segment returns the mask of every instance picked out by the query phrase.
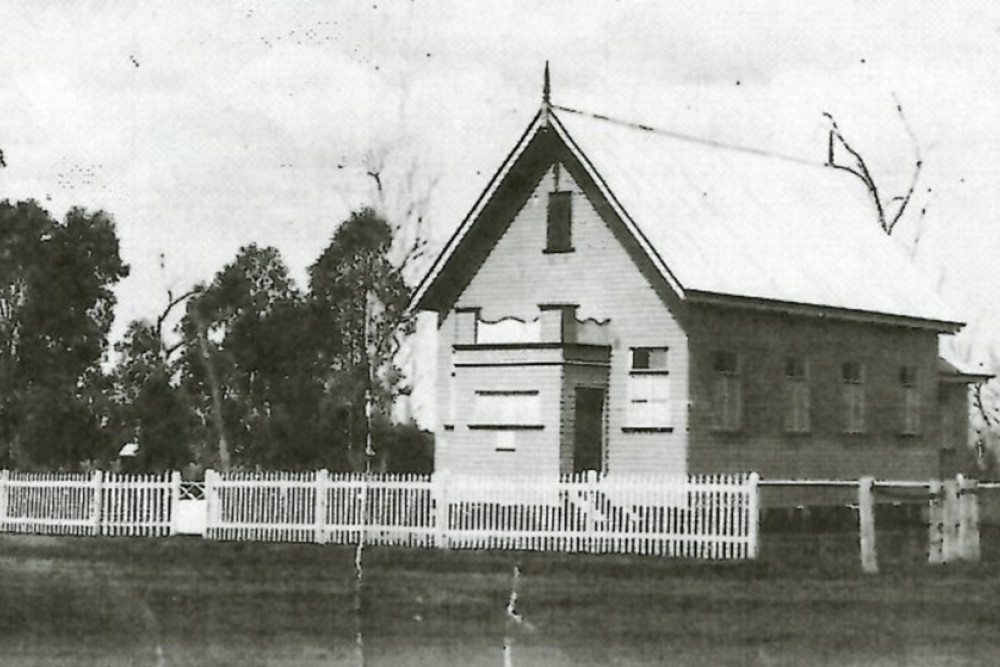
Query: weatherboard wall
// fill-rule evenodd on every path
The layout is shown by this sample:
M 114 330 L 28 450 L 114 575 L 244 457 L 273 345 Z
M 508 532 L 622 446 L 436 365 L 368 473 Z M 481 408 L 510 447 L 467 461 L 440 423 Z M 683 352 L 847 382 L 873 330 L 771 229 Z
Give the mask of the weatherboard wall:
M 494 472 L 516 462 L 565 472 L 571 463 L 573 394 L 558 367 L 500 373 L 487 368 L 478 370 L 455 368 L 455 345 L 462 335 L 459 323 L 462 309 L 478 309 L 478 317 L 489 322 L 514 317 L 527 321 L 540 317 L 540 304 L 576 304 L 579 320 L 607 321 L 608 368 L 588 373 L 574 363 L 570 381 L 592 386 L 600 374 L 607 373 L 605 468 L 613 472 L 685 472 L 686 453 L 687 339 L 680 325 L 641 268 L 634 248 L 630 248 L 612 219 L 576 164 L 560 164 L 558 189 L 572 192 L 572 252 L 545 253 L 547 194 L 556 189 L 556 169 L 550 167 L 530 185 L 531 193 L 511 216 L 510 222 L 466 284 L 451 309 L 439 314 L 438 343 L 438 414 L 444 416 L 438 429 L 437 469 Z M 631 432 L 625 420 L 631 347 L 669 347 L 672 406 L 670 429 L 653 432 Z M 497 433 L 468 428 L 476 392 L 500 384 L 525 390 L 538 389 L 544 421 L 542 430 L 520 431 L 515 437 L 528 451 L 496 452 Z
M 692 375 L 689 462 L 691 472 L 758 471 L 764 479 L 854 479 L 866 475 L 891 479 L 928 479 L 939 474 L 942 440 L 937 370 L 937 335 L 932 331 L 738 309 L 700 307 L 692 309 L 690 323 L 691 371 Z M 713 352 L 720 350 L 738 353 L 743 408 L 741 428 L 732 432 L 719 430 L 713 420 Z M 786 393 L 785 360 L 792 355 L 806 360 L 810 399 L 810 431 L 790 434 L 785 428 Z M 847 434 L 841 365 L 851 360 L 864 365 L 865 423 L 864 433 Z M 903 394 L 898 371 L 901 365 L 917 367 L 922 427 L 917 435 L 903 435 Z

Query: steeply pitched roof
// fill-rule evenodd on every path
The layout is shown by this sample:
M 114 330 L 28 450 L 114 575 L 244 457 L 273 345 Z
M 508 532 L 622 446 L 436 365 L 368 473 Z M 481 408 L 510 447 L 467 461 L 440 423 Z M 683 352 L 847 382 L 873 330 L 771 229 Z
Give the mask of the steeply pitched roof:
M 957 328 L 958 319 L 905 254 L 876 226 L 871 202 L 862 184 L 847 173 L 824 166 L 752 150 L 732 148 L 564 108 L 552 107 L 537 117 L 483 196 L 446 248 L 416 295 L 417 303 L 472 224 L 506 170 L 541 127 L 548 124 L 579 159 L 672 287 L 685 300 L 721 298 L 785 305 L 796 305 L 935 323 L 945 330 Z

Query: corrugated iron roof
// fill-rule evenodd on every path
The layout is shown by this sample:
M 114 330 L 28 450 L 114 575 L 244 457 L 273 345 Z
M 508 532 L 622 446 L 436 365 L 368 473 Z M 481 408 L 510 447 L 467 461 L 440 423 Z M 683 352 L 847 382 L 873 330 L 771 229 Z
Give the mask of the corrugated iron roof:
M 797 159 L 700 141 L 642 126 L 557 107 L 552 119 L 653 248 L 684 292 L 696 292 L 866 312 L 949 323 L 960 320 L 904 252 L 877 227 L 872 203 L 863 184 L 846 172 Z
M 412 304 L 417 308 L 522 151 L 544 127 L 552 126 L 594 178 L 664 277 L 683 299 L 747 299 L 784 308 L 796 305 L 832 309 L 858 317 L 867 314 L 925 322 L 942 330 L 956 330 L 962 322 L 903 251 L 879 229 L 867 190 L 854 176 L 824 165 L 752 149 L 734 147 L 557 106 L 543 107 L 416 290 Z

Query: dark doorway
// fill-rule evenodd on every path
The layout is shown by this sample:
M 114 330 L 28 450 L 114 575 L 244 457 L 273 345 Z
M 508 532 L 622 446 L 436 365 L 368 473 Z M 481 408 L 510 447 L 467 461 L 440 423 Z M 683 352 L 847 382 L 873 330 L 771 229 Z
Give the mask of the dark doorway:
M 601 388 L 577 387 L 575 398 L 574 452 L 573 461 L 573 471 L 577 473 L 590 470 L 601 471 L 603 467 L 603 451 L 605 390 Z

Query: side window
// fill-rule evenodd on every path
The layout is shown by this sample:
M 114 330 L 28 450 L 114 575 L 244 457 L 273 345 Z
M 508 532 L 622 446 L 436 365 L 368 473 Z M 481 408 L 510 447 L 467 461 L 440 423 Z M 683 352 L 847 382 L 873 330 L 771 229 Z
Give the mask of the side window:
M 841 368 L 845 414 L 844 431 L 850 434 L 859 434 L 865 432 L 865 399 L 864 368 L 862 364 L 857 362 L 844 362 Z
M 670 380 L 668 364 L 668 349 L 664 347 L 631 348 L 630 370 L 627 391 L 626 428 L 637 429 L 667 429 L 671 427 L 671 413 Z
M 568 191 L 555 191 L 549 193 L 547 209 L 547 243 L 545 252 L 550 253 L 572 252 L 572 193 Z
M 735 432 L 740 430 L 742 426 L 742 388 L 738 355 L 731 351 L 717 351 L 712 354 L 713 388 L 713 406 L 714 426 L 715 430 Z
M 921 398 L 920 394 L 918 370 L 916 366 L 901 366 L 899 370 L 899 380 L 902 396 L 902 416 L 901 433 L 905 435 L 918 435 L 921 431 Z
M 788 357 L 785 361 L 784 375 L 785 381 L 785 401 L 784 428 L 787 433 L 808 433 L 811 427 L 810 418 L 810 388 L 808 378 L 808 370 L 806 360 L 801 357 Z

